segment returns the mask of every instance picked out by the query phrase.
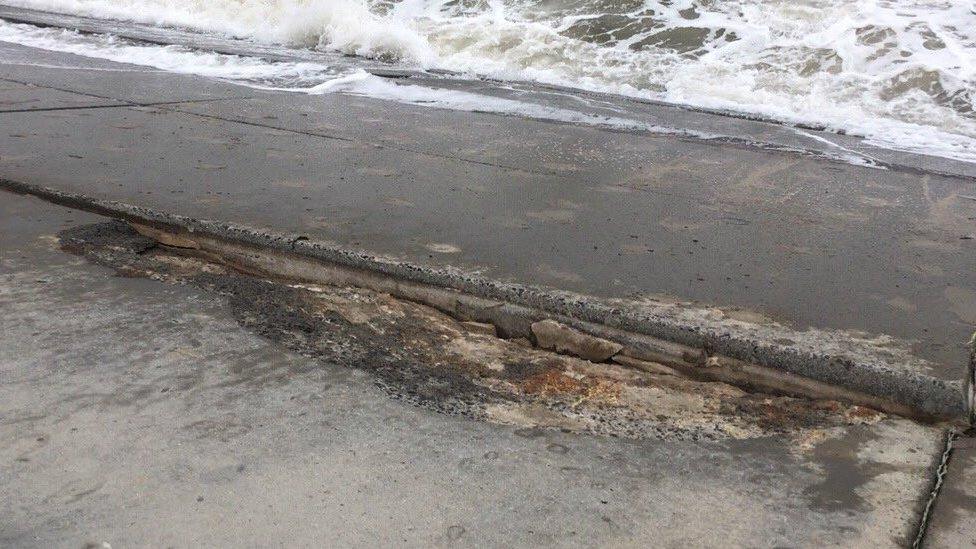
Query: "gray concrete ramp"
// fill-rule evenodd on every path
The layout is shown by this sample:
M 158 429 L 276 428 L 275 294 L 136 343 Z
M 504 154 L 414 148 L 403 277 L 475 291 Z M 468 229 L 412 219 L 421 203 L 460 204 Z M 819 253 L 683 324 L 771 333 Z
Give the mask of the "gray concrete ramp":
M 121 108 L 2 114 L 5 130 L 0 137 L 0 177 L 195 217 L 270 228 L 419 263 L 456 266 L 492 277 L 605 296 L 664 295 L 753 310 L 795 326 L 859 330 L 913 341 L 916 354 L 937 364 L 932 375 L 959 380 L 976 309 L 971 253 L 976 184 L 971 179 L 900 170 L 877 170 L 801 154 L 658 135 L 635 134 L 488 114 L 454 112 L 340 95 L 316 96 L 264 92 L 195 77 L 137 71 L 116 73 L 114 79 L 67 70 L 2 64 L 3 78 L 47 89 L 71 90 L 84 95 L 142 104 L 186 100 L 181 104 L 144 109 Z M 75 63 L 74 56 L 62 55 L 62 63 Z M 205 97 L 225 100 L 190 103 Z
M 4 191 L 0 200 L 0 546 L 308 544 L 438 546 L 907 546 L 916 536 L 943 448 L 944 425 L 921 423 L 848 403 L 747 391 L 729 385 L 546 354 L 525 340 L 469 335 L 470 324 L 388 294 L 255 278 L 177 247 L 159 246 L 127 225 Z M 885 372 L 940 391 L 954 412 L 970 334 L 976 324 L 976 277 L 972 262 L 976 183 L 964 166 L 889 152 L 881 168 L 844 163 L 807 147 L 811 139 L 783 126 L 655 105 L 635 106 L 634 116 L 732 133 L 740 124 L 742 139 L 701 139 L 688 134 L 635 132 L 487 113 L 458 112 L 339 94 L 317 96 L 260 90 L 224 82 L 0 43 L 0 179 L 5 187 L 123 213 L 135 211 L 248 235 L 290 235 L 274 245 L 345 251 L 511 290 L 542 288 L 558 299 L 574 291 L 612 305 L 614 298 L 691 301 L 738 323 L 775 324 L 889 350 Z M 961 446 L 928 531 L 933 545 L 955 546 L 967 537 L 966 453 Z M 375 300 L 428 321 L 385 324 L 353 312 L 302 317 L 299 293 L 331 304 Z M 458 350 L 447 360 L 410 361 L 408 343 L 438 323 Z M 428 75 L 401 75 L 404 81 L 497 95 L 545 90 L 505 90 L 484 82 L 437 82 Z M 538 361 L 491 362 L 500 347 Z M 71 234 L 106 237 L 101 248 Z

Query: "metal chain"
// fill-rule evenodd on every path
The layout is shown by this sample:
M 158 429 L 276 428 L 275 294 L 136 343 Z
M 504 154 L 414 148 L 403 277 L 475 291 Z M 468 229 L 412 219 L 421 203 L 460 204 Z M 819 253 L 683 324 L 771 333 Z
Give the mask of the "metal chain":
M 920 548 L 926 532 L 931 513 L 940 491 L 947 473 L 949 460 L 952 452 L 953 444 L 960 435 L 956 429 L 950 429 L 946 435 L 945 449 L 942 454 L 940 462 L 936 471 L 936 477 L 922 515 L 915 539 L 912 544 L 912 549 L 918 549 Z

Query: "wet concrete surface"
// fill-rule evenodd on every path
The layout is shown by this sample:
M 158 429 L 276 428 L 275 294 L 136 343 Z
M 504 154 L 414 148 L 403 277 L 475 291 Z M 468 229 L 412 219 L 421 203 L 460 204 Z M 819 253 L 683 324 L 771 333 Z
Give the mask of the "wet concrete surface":
M 665 136 L 640 135 L 487 114 L 453 112 L 340 95 L 316 96 L 265 92 L 201 78 L 140 70 L 110 73 L 31 66 L 22 61 L 116 69 L 123 65 L 4 44 L 5 61 L 15 55 L 18 63 L 0 64 L 1 78 L 127 102 L 218 100 L 147 108 L 116 108 L 1 114 L 5 131 L 0 133 L 0 177 L 118 200 L 180 214 L 306 234 L 310 237 L 417 262 L 458 266 L 498 278 L 605 296 L 663 295 L 752 309 L 799 327 L 853 329 L 915 341 L 917 355 L 940 363 L 933 376 L 959 380 L 976 314 L 972 228 L 976 213 L 976 182 L 908 171 L 870 169 L 796 154 Z
M 117 276 L 115 271 L 63 251 L 57 233 L 105 219 L 7 193 L 0 195 L 0 519 L 0 545 L 7 547 L 79 547 L 88 542 L 125 546 L 243 545 L 568 546 L 902 546 L 913 534 L 941 440 L 941 430 L 890 417 L 872 425 L 832 426 L 802 440 L 773 436 L 736 440 L 625 439 L 479 421 L 391 398 L 370 372 L 296 353 L 258 334 L 236 313 L 232 297 L 146 278 Z
M 0 112 L 13 112 L 31 110 L 46 110 L 84 108 L 94 108 L 124 105 L 118 101 L 108 99 L 94 102 L 91 97 L 82 96 L 49 88 L 38 87 L 9 81 L 5 81 L 0 86 Z
M 110 62 L 94 58 L 45 51 L 0 41 L 4 71 L 2 76 L 4 83 L 17 82 L 91 98 L 91 105 L 100 105 L 107 101 L 131 104 L 149 104 L 188 101 L 199 101 L 246 97 L 250 95 L 251 90 L 225 84 L 211 79 L 201 78 L 188 87 L 169 80 L 173 74 L 150 67 Z

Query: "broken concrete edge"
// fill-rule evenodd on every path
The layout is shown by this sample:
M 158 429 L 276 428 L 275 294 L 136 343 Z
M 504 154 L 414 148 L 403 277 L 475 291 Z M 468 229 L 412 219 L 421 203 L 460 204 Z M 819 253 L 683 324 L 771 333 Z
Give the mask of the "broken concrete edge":
M 660 363 L 687 374 L 761 389 L 788 386 L 790 391 L 817 398 L 825 395 L 895 414 L 926 420 L 966 421 L 970 414 L 962 382 L 941 380 L 921 372 L 927 362 L 895 349 L 877 347 L 877 340 L 858 339 L 846 332 L 818 330 L 796 331 L 778 324 L 761 325 L 715 318 L 715 310 L 683 304 L 627 303 L 545 288 L 495 280 L 449 267 L 429 267 L 309 240 L 306 236 L 270 231 L 219 221 L 192 218 L 128 204 L 0 178 L 0 189 L 33 196 L 60 205 L 126 221 L 147 229 L 161 243 L 204 250 L 246 271 L 287 279 L 364 287 L 432 306 L 462 320 L 495 324 L 501 336 L 534 338 L 530 324 L 548 319 L 624 346 L 621 353 L 636 359 Z
M 781 394 L 824 400 L 840 400 L 903 416 L 932 421 L 929 416 L 902 404 L 883 398 L 829 385 L 792 374 L 719 356 L 706 356 L 700 350 L 638 334 L 633 334 L 559 315 L 548 314 L 540 310 L 465 294 L 455 290 L 401 280 L 394 277 L 357 268 L 326 263 L 318 259 L 294 253 L 268 249 L 212 237 L 201 233 L 187 233 L 183 235 L 170 235 L 156 241 L 177 243 L 188 253 L 261 278 L 336 286 L 365 288 L 435 308 L 465 324 L 491 326 L 496 337 L 500 335 L 513 340 L 535 341 L 537 347 L 599 363 L 609 361 L 651 373 L 672 375 L 679 374 L 701 381 L 717 381 L 764 393 Z M 129 221 L 129 225 L 142 235 L 152 238 L 161 234 L 160 229 Z
M 624 346 L 616 342 L 577 331 L 565 325 L 550 319 L 544 319 L 531 324 L 530 329 L 539 347 L 563 354 L 571 354 L 592 362 L 606 362 L 623 350 Z
M 639 334 L 635 334 L 528 307 L 482 298 L 450 289 L 402 280 L 395 277 L 358 268 L 326 263 L 319 259 L 294 253 L 268 249 L 212 237 L 201 233 L 165 236 L 165 241 L 182 243 L 180 247 L 240 271 L 264 278 L 366 288 L 432 307 L 462 322 L 489 325 L 508 339 L 535 340 L 537 347 L 597 362 L 613 361 L 648 372 L 676 374 L 703 381 L 717 381 L 760 392 L 848 402 L 907 417 L 929 420 L 933 418 L 910 407 L 887 399 L 827 384 L 792 374 L 716 355 L 708 356 L 701 350 Z M 160 230 L 130 221 L 130 225 L 145 236 L 159 235 Z

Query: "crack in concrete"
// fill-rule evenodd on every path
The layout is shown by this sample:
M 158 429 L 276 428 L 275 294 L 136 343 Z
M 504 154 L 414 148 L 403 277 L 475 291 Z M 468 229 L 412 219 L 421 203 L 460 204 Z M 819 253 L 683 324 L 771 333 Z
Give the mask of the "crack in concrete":
M 918 517 L 917 521 L 916 534 L 911 545 L 911 549 L 918 549 L 924 545 L 930 520 L 943 486 L 948 470 L 949 463 L 952 457 L 954 443 L 961 435 L 956 429 L 949 429 L 945 434 L 943 452 L 936 459 L 933 468 L 927 500 Z
M 527 322 L 551 318 L 579 330 L 633 347 L 637 359 L 676 361 L 679 366 L 702 370 L 687 361 L 699 356 L 704 345 L 712 345 L 717 354 L 731 361 L 739 377 L 759 375 L 814 385 L 829 392 L 844 391 L 846 400 L 861 402 L 902 415 L 956 419 L 964 414 L 964 395 L 959 382 L 939 380 L 923 373 L 926 362 L 910 353 L 908 347 L 899 350 L 839 331 L 811 330 L 800 332 L 779 324 L 750 324 L 728 318 L 718 310 L 664 302 L 643 301 L 626 303 L 545 288 L 498 281 L 449 268 L 437 268 L 384 258 L 322 242 L 294 240 L 296 235 L 264 231 L 227 222 L 197 219 L 0 178 L 0 187 L 19 194 L 28 194 L 62 205 L 153 227 L 192 241 L 218 255 L 231 254 L 236 262 L 244 261 L 248 267 L 272 273 L 293 269 L 296 278 L 356 280 L 352 283 L 426 303 L 445 310 L 472 305 L 471 320 L 507 324 L 518 334 Z M 503 301 L 507 305 L 493 312 L 478 305 Z
M 174 102 L 161 102 L 159 103 L 148 103 L 136 105 L 131 104 L 105 105 L 89 105 L 75 106 L 53 107 L 14 109 L 8 109 L 4 110 L 0 109 L 0 114 L 26 113 L 81 110 L 101 109 L 122 108 L 132 108 L 133 106 L 146 107 L 151 107 L 169 104 Z
M 518 172 L 536 175 L 561 176 L 557 171 L 532 170 L 449 155 L 435 153 L 392 144 L 388 142 L 363 140 L 307 130 L 302 130 L 242 119 L 201 113 L 175 108 L 161 108 L 163 110 L 206 119 L 217 120 L 225 122 L 281 131 L 293 134 L 347 142 L 358 142 L 378 148 L 396 150 L 430 157 L 486 166 Z M 222 101 L 250 99 L 252 96 L 242 96 L 188 100 L 178 100 L 163 102 L 135 102 L 110 96 L 101 95 L 5 77 L 0 77 L 0 81 L 4 81 L 107 100 L 117 101 L 124 104 L 116 107 L 165 107 L 169 105 L 175 105 Z M 1 112 L 32 112 L 39 109 L 25 109 L 21 111 L 0 111 Z
M 8 77 L 0 77 L 0 82 L 7 82 L 19 84 L 26 86 L 46 89 L 105 100 L 118 102 L 120 105 L 90 106 L 84 106 L 80 108 L 121 108 L 152 107 L 179 104 L 200 103 L 247 99 L 252 96 L 240 96 L 176 100 L 156 102 L 140 102 L 65 88 L 16 79 Z M 42 112 L 48 110 L 76 110 L 78 107 L 65 107 L 61 108 L 4 110 L 0 113 L 7 113 Z
M 485 166 L 523 173 L 537 175 L 554 176 L 558 177 L 563 175 L 555 171 L 539 170 L 534 170 L 451 155 L 441 154 L 393 144 L 387 141 L 379 140 L 375 141 L 352 138 L 308 130 L 303 130 L 248 120 L 194 112 L 175 108 L 163 110 L 204 118 L 268 129 L 276 130 L 298 135 L 302 135 L 346 142 L 355 142 L 381 149 L 387 149 L 410 153 L 429 157 L 450 160 L 458 162 Z

